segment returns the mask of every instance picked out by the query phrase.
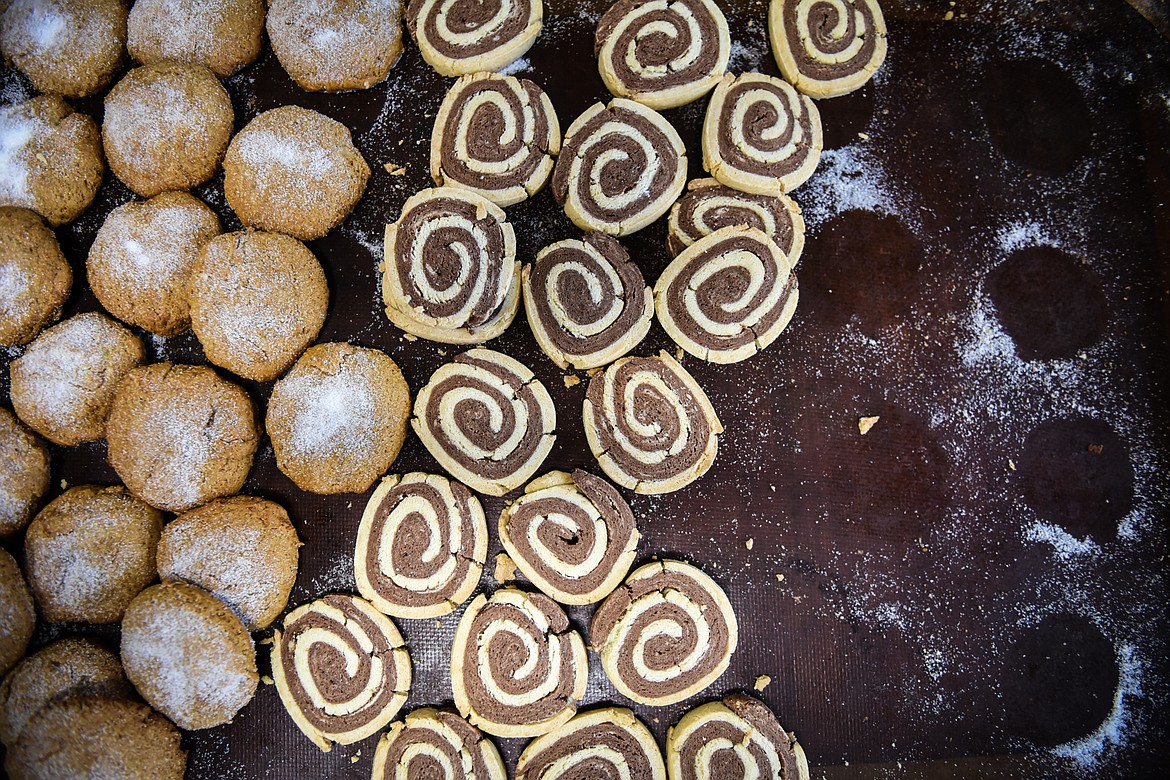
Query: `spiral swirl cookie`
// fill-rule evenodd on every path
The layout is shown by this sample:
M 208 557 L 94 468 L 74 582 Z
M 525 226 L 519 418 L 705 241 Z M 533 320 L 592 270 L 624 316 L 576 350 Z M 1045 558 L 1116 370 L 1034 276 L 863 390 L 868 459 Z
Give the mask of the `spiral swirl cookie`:
M 543 0 L 410 0 L 406 13 L 407 23 L 425 61 L 443 76 L 457 76 L 480 71 L 497 71 L 524 55 L 540 34 L 543 16 Z
M 367 503 L 359 528 L 355 554 L 355 575 L 359 592 L 382 612 L 396 617 L 411 618 L 437 617 L 449 613 L 469 597 L 478 583 L 487 553 L 487 527 L 481 504 L 468 489 L 443 477 L 415 472 L 401 477 L 394 475 L 384 478 Z
M 687 172 L 685 148 L 676 130 L 657 112 L 634 101 L 618 98 L 606 106 L 600 102 L 584 112 L 569 128 L 553 174 L 552 189 L 554 196 L 571 220 L 580 228 L 619 236 L 635 232 L 661 217 L 679 196 L 685 184 Z
M 784 253 L 793 268 L 797 265 L 805 244 L 805 224 L 799 204 L 786 195 L 760 195 L 742 192 L 720 184 L 717 180 L 708 178 L 690 181 L 687 193 L 672 207 L 668 223 L 667 247 L 671 257 L 675 257 L 693 243 L 721 228 L 745 224 L 763 231 Z
M 529 737 L 547 733 L 569 720 L 575 714 L 577 702 L 584 696 L 588 673 L 585 645 L 579 633 L 572 629 L 565 613 L 551 600 L 540 593 L 529 593 L 513 588 L 502 588 L 489 598 L 480 593 L 463 614 L 456 632 L 451 658 L 451 676 L 455 703 L 461 714 L 487 733 L 505 737 Z
M 507 780 L 506 770 L 497 748 L 475 728 L 454 712 L 425 708 L 407 714 L 405 721 L 395 722 L 379 742 L 376 750 L 372 775 L 373 780 L 397 780 L 401 778 L 441 778 L 445 780 Z
M 690 354 L 713 363 L 732 363 L 741 361 L 770 345 L 786 327 L 795 312 L 798 299 L 797 280 L 785 255 L 767 235 L 753 227 L 735 226 L 718 230 L 688 247 L 663 271 L 654 288 L 656 313 L 663 327 L 671 338 Z
M 527 481 L 545 460 L 555 440 L 556 413 L 548 392 L 528 368 L 505 355 L 481 347 L 462 354 L 436 371 L 416 399 L 412 426 L 428 450 L 442 466 L 460 481 L 478 491 L 490 495 L 502 495 Z
M 411 663 L 402 636 L 390 619 L 356 596 L 333 594 L 297 608 L 286 616 L 282 631 L 275 632 L 271 663 L 273 677 L 283 704 L 298 727 L 322 750 L 328 752 L 333 743 L 350 744 L 369 736 L 389 723 L 405 703 L 411 684 Z
M 554 471 L 528 484 L 524 495 L 506 507 L 499 520 L 499 537 L 510 557 L 529 580 L 560 604 L 587 604 L 600 601 L 617 587 L 633 562 L 640 537 L 632 512 L 617 490 L 601 479 L 581 470 L 571 473 Z
M 749 193 L 776 195 L 792 191 L 810 177 L 817 166 L 823 145 L 820 115 L 812 100 L 781 79 L 757 73 L 747 73 L 739 76 L 726 75 L 713 92 L 704 121 L 702 143 L 705 169 L 723 185 Z
M 570 239 L 550 245 L 539 252 L 534 264 L 523 267 L 522 288 L 527 319 L 537 342 L 545 353 L 561 368 L 587 369 L 602 366 L 625 355 L 646 336 L 652 315 L 652 295 L 639 268 L 616 240 L 602 233 L 587 233 L 582 240 Z
M 578 714 L 557 730 L 537 738 L 526 747 L 518 762 L 516 780 L 554 780 L 582 777 L 626 778 L 640 780 L 666 780 L 666 772 L 661 753 L 649 729 L 627 709 L 610 707 Z
M 688 372 L 664 351 L 657 357 L 624 358 L 591 379 L 584 402 L 583 415 L 586 437 L 591 450 L 608 476 L 618 484 L 644 494 L 666 493 L 678 490 L 706 473 L 716 457 L 719 436 L 723 429 L 706 395 Z
M 727 669 L 738 641 L 737 620 L 724 592 L 713 580 L 697 568 L 679 561 L 663 560 L 640 567 L 594 612 L 590 632 L 591 645 L 599 654 L 606 673 L 618 691 L 639 703 L 660 706 L 678 702 L 704 690 Z
M 831 98 L 852 92 L 866 83 L 884 62 L 887 48 L 887 32 L 883 15 L 877 0 L 772 0 L 769 13 L 769 33 L 775 59 L 784 77 L 802 92 L 815 98 Z
M 614 95 L 630 98 L 655 109 L 671 108 L 686 104 L 709 92 L 726 71 L 731 47 L 726 19 L 716 4 L 710 0 L 618 0 L 602 15 L 595 33 L 594 52 L 598 59 L 600 74 L 607 87 Z
M 552 172 L 555 155 L 560 152 L 561 138 L 559 122 L 549 97 L 534 82 L 488 73 L 476 73 L 462 76 L 448 92 L 439 110 L 432 132 L 430 158 L 431 174 L 437 185 L 458 187 L 474 191 L 501 207 L 516 204 L 535 194 L 544 186 Z
M 421 191 L 407 201 L 397 222 L 386 226 L 382 291 L 388 317 L 396 326 L 410 334 L 438 342 L 457 344 L 481 343 L 502 334 L 512 322 L 519 307 L 520 277 L 513 229 L 500 208 L 475 192 L 449 187 Z
M 750 778 L 780 778 L 784 780 L 808 780 L 810 773 L 803 750 L 792 735 L 785 732 L 769 708 L 754 698 L 741 694 L 730 694 L 719 701 L 705 704 L 685 714 L 678 724 L 669 729 L 667 740 L 667 761 L 670 780 L 707 780 L 714 777 L 723 780 L 746 780 Z

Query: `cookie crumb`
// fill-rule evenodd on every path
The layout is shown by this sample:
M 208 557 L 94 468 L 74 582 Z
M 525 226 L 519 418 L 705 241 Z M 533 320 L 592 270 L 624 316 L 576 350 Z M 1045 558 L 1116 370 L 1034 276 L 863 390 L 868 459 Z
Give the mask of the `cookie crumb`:
M 755 679 L 754 686 L 754 690 L 761 692 L 765 690 L 769 686 L 772 681 L 771 677 L 767 675 L 760 675 Z
M 878 416 L 868 416 L 859 418 L 858 423 L 858 428 L 860 435 L 866 435 L 881 418 Z
M 266 685 L 270 685 L 274 684 L 274 680 L 270 677 L 266 675 L 261 677 L 262 683 Z
M 754 545 L 754 538 L 748 538 L 745 542 L 745 546 L 748 551 L 752 550 Z
M 684 351 L 681 346 L 676 349 L 676 360 L 681 363 L 684 358 Z
M 350 760 L 351 764 L 356 763 L 360 760 L 360 755 L 356 755 L 352 756 L 351 756 Z
M 402 337 L 405 340 L 409 342 L 414 342 L 418 340 L 417 336 L 409 333 L 404 333 Z
M 440 629 L 442 625 L 441 620 L 436 619 L 434 622 L 435 627 Z
M 63 479 L 60 482 L 60 486 L 61 490 L 65 490 L 68 488 L 68 484 L 67 480 Z
M 1016 465 L 1013 460 L 1009 459 L 1008 462 L 1009 469 L 1012 471 L 1016 471 L 1017 469 Z
M 1101 454 L 1103 451 L 1103 444 L 1096 443 L 1092 443 L 1087 446 L 1088 451 L 1093 454 Z
M 857 135 L 860 140 L 867 140 L 869 139 L 869 135 L 867 133 L 863 132 L 859 132 Z
M 499 553 L 496 557 L 494 576 L 497 582 L 502 584 L 511 581 L 515 580 L 516 565 L 506 553 Z
M 571 374 L 563 376 L 563 380 L 565 388 L 570 388 L 580 384 L 581 380 L 578 376 Z
M 273 644 L 274 640 L 274 636 L 268 636 L 259 640 L 258 644 L 263 645 L 269 645 Z
M 950 21 L 954 19 L 955 15 L 954 10 L 948 10 L 943 17 L 945 21 Z
M 776 488 L 775 485 L 769 485 L 771 492 L 775 493 L 776 492 Z
M 403 176 L 406 172 L 406 166 L 398 165 L 394 163 L 386 163 L 383 167 L 391 176 Z
M 776 573 L 775 576 L 777 582 L 783 582 L 785 579 L 785 575 L 781 573 Z

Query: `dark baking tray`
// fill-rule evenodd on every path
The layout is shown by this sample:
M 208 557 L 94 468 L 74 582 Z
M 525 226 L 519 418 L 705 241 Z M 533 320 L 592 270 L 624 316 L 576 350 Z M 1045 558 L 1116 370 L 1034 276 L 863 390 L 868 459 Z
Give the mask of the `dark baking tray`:
M 1135 10 L 1119 2 L 970 3 L 885 1 L 891 52 L 876 81 L 850 96 L 821 102 L 827 150 L 817 174 L 795 193 L 808 221 L 808 244 L 799 268 L 802 301 L 792 325 L 771 349 L 726 369 L 685 359 L 727 428 L 710 474 L 682 491 L 656 498 L 628 495 L 644 535 L 639 556 L 676 555 L 697 564 L 724 585 L 740 619 L 741 639 L 729 671 L 700 697 L 671 707 L 633 707 L 659 737 L 688 707 L 771 676 L 761 696 L 805 745 L 817 778 L 1155 776 L 1168 764 L 1166 597 L 1168 286 L 1170 243 L 1170 43 Z M 227 81 L 241 126 L 259 111 L 293 102 L 346 122 L 374 171 L 364 198 L 345 225 L 311 246 L 326 268 L 333 298 L 321 338 L 381 348 L 398 361 L 415 391 L 456 349 L 404 338 L 383 316 L 377 288 L 382 231 L 408 196 L 427 185 L 430 124 L 447 86 L 409 44 L 387 82 L 367 91 L 337 95 L 305 94 L 292 84 L 271 53 Z M 191 778 L 366 778 L 377 738 L 323 754 L 295 729 L 269 684 L 228 726 L 185 735 Z M 301 493 L 277 470 L 266 440 L 245 489 L 287 506 L 305 545 L 290 608 L 333 591 L 354 591 L 351 554 L 365 495 L 317 496 Z M 565 126 L 592 102 L 608 99 L 591 55 L 592 30 L 603 2 L 547 2 L 545 31 L 516 73 L 542 85 Z M 578 421 L 586 384 L 571 386 L 536 346 L 521 316 L 493 346 L 530 365 L 559 405 L 559 438 L 545 468 L 595 467 Z M 397 621 L 411 647 L 415 675 L 408 708 L 450 702 L 449 647 L 461 610 L 439 621 Z M 84 255 L 107 212 L 133 196 L 109 175 L 95 207 L 58 233 L 76 274 L 67 314 L 98 308 L 84 281 Z M 735 44 L 732 69 L 777 72 L 767 46 L 765 0 L 725 3 Z M 524 261 L 546 244 L 577 234 L 547 192 L 508 210 Z M 101 444 L 53 450 L 54 485 L 116 481 Z M 667 264 L 661 221 L 623 241 L 651 281 Z M 692 177 L 702 176 L 698 139 L 706 100 L 666 113 L 687 142 Z M 205 362 L 195 338 L 145 339 L 155 359 Z M 411 434 L 393 470 L 437 470 L 438 466 Z M 611 688 L 594 656 L 586 704 L 626 701 Z M 116 644 L 117 630 L 40 625 L 34 647 L 69 633 L 95 633 Z M 233 229 L 240 225 L 223 202 L 222 177 L 197 190 Z M 3 71 L 3 100 L 29 94 L 19 73 Z M 656 324 L 638 354 L 674 347 Z M 524 742 L 498 740 L 511 768 Z M 1165 28 L 1165 6 L 1134 1 Z M 262 410 L 271 386 L 244 383 Z M 863 438 L 856 422 L 872 414 L 881 421 Z M 570 616 L 585 630 L 591 609 L 574 608 Z M 483 500 L 491 525 L 504 501 Z M 100 120 L 101 101 L 78 104 Z M 390 176 L 384 163 L 407 166 L 405 176 Z

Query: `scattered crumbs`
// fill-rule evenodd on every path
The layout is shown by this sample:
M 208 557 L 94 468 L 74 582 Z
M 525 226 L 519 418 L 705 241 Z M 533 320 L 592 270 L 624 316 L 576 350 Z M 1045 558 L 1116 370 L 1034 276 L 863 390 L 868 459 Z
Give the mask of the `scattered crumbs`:
M 353 763 L 357 763 L 360 759 L 360 755 L 355 754 L 354 756 L 351 756 L 350 760 L 351 764 Z
M 600 373 L 604 369 L 600 368 L 591 368 L 586 371 L 586 373 L 589 377 L 593 377 Z
M 785 575 L 782 573 L 776 573 L 775 576 L 777 582 L 783 582 L 785 579 Z
M 348 502 L 347 503 L 347 509 L 352 509 L 353 505 L 353 503 L 354 502 L 350 501 Z
M 867 140 L 869 139 L 869 135 L 867 133 L 863 132 L 858 132 L 858 138 L 861 140 Z
M 60 482 L 60 486 L 61 490 L 65 490 L 68 488 L 68 484 L 67 480 L 63 479 Z
M 769 485 L 771 492 L 775 493 L 776 491 L 776 489 L 775 485 Z
M 948 10 L 943 17 L 945 21 L 950 21 L 955 18 L 955 14 L 953 10 Z
M 1100 455 L 1103 451 L 1103 445 L 1098 443 L 1092 443 L 1087 446 L 1087 449 L 1090 453 Z
M 259 640 L 258 644 L 263 645 L 269 645 L 273 644 L 274 640 L 274 636 L 268 636 Z
M 402 337 L 405 340 L 409 342 L 413 342 L 417 341 L 417 336 L 409 333 L 404 333 Z
M 262 683 L 266 685 L 274 685 L 274 680 L 270 676 L 266 675 L 261 677 Z
M 406 166 L 393 163 L 386 163 L 382 166 L 391 176 L 404 176 L 407 170 Z
M 860 435 L 866 435 L 880 419 L 880 416 L 867 416 L 859 418 L 858 423 L 858 428 Z
M 437 619 L 433 622 L 436 628 L 441 628 L 442 624 L 441 620 Z
M 655 724 L 659 724 L 661 722 L 659 718 L 657 717 L 653 717 L 652 720 Z
M 801 595 L 793 595 L 793 601 L 798 604 L 802 602 L 805 596 Z
M 676 359 L 678 362 L 682 362 L 684 358 L 684 351 L 681 346 L 676 349 Z
M 759 692 L 763 691 L 772 683 L 772 678 L 767 675 L 759 675 L 755 680 L 754 685 L 754 689 Z
M 745 546 L 748 551 L 752 550 L 754 546 L 754 538 L 748 538 L 745 542 Z
M 564 387 L 571 388 L 579 384 L 580 384 L 581 380 L 578 376 L 571 374 L 563 376 Z
M 1011 471 L 1016 471 L 1017 467 L 1015 463 L 1012 459 L 1008 459 L 1008 466 Z
M 493 576 L 498 583 L 502 584 L 511 581 L 515 579 L 516 565 L 506 553 L 499 553 L 496 557 L 495 567 Z

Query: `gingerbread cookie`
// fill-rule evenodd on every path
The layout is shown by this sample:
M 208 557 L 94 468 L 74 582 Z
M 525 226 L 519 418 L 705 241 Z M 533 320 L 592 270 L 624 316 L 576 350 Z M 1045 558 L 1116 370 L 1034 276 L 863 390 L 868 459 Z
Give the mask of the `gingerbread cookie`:
M 6 537 L 24 530 L 35 514 L 43 497 L 48 489 L 50 477 L 50 455 L 45 443 L 22 424 L 13 413 L 0 406 L 0 537 Z
M 423 57 L 436 71 L 445 76 L 458 76 L 476 72 L 500 70 L 525 54 L 540 34 L 543 16 L 543 0 L 498 0 L 492 3 L 463 3 L 440 0 L 410 0 L 406 13 L 407 22 Z
M 568 776 L 627 778 L 631 780 L 666 780 L 667 775 L 661 752 L 651 732 L 629 709 L 615 707 L 606 707 L 578 714 L 555 731 L 538 737 L 526 746 L 517 764 L 516 780 L 556 780 Z
M 667 761 L 670 780 L 746 780 L 750 778 L 781 778 L 785 780 L 810 780 L 809 767 L 803 750 L 792 734 L 785 732 L 770 709 L 757 699 L 743 694 L 729 694 L 720 701 L 704 704 L 685 714 L 676 725 L 667 730 Z
M 433 780 L 507 780 L 506 768 L 495 745 L 478 730 L 454 712 L 424 708 L 408 714 L 404 721 L 395 722 L 379 741 L 374 758 L 372 780 L 395 780 L 402 777 L 423 777 Z
M 71 288 L 72 272 L 61 251 L 55 236 L 36 213 L 25 208 L 0 207 L 0 277 L 4 282 L 0 287 L 0 346 L 18 346 L 32 340 L 45 325 L 57 319 Z
M 284 69 L 301 88 L 308 91 L 338 91 L 366 89 L 384 80 L 402 52 L 402 2 L 395 0 L 271 0 L 267 16 L 267 29 L 273 50 Z
M 761 195 L 741 192 L 725 186 L 714 179 L 698 179 L 688 183 L 688 192 L 672 207 L 668 223 L 667 247 L 671 257 L 675 257 L 693 243 L 719 229 L 739 225 L 754 227 L 764 232 L 783 251 L 791 266 L 796 266 L 802 253 L 805 240 L 805 225 L 800 207 L 787 194 Z
M 887 33 L 883 15 L 877 0 L 835 0 L 831 2 L 808 3 L 801 0 L 772 0 L 769 12 L 769 34 L 775 59 L 784 77 L 803 93 L 815 98 L 831 98 L 849 93 L 864 85 L 882 65 L 887 52 Z
M 229 76 L 258 58 L 262 48 L 265 18 L 265 0 L 136 0 L 129 13 L 127 29 L 127 46 L 132 57 L 145 65 L 167 60 L 205 66 L 221 78 Z
M 0 18 L 0 48 L 5 58 L 25 74 L 38 92 L 53 93 L 72 98 L 81 98 L 93 95 L 106 87 L 124 61 L 127 32 L 127 9 L 124 0 L 12 0 Z
M 738 629 L 735 614 L 722 589 L 701 570 L 679 561 L 663 560 L 641 566 L 595 611 L 590 628 L 591 645 L 599 653 L 606 674 L 619 692 L 639 703 L 658 706 L 675 703 L 703 691 L 726 670 L 737 645 Z
M 24 655 L 36 625 L 36 614 L 33 600 L 19 565 L 6 550 L 0 548 L 0 674 L 7 673 Z

